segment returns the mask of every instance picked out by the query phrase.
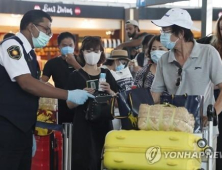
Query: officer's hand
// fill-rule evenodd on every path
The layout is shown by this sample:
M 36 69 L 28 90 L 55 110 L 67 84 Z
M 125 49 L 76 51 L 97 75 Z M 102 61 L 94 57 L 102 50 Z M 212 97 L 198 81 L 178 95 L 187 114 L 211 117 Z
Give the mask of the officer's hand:
M 36 148 L 37 149 L 35 136 L 33 134 L 33 140 L 32 153 L 32 157 L 34 157 L 36 152 Z
M 84 104 L 87 100 L 89 98 L 95 98 L 95 96 L 92 96 L 94 95 L 88 93 L 87 91 L 83 90 L 72 90 L 70 91 L 69 89 L 68 93 L 68 97 L 67 101 L 69 101 L 78 105 L 80 105 Z

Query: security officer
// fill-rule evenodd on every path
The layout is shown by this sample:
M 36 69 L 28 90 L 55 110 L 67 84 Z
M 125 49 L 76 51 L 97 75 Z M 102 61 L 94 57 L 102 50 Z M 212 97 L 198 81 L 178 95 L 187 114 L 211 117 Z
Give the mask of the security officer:
M 40 71 L 33 48 L 41 48 L 45 46 L 52 36 L 51 29 L 51 25 L 52 19 L 48 14 L 40 10 L 30 10 L 23 17 L 20 24 L 20 32 L 14 36 L 3 41 L 0 46 L 0 123 L 0 170 L 31 170 L 32 144 L 32 133 L 36 120 L 36 115 L 38 107 L 38 98 L 37 96 L 63 99 L 78 104 L 84 104 L 88 97 L 94 97 L 85 91 L 79 90 L 67 91 L 49 86 L 38 80 Z

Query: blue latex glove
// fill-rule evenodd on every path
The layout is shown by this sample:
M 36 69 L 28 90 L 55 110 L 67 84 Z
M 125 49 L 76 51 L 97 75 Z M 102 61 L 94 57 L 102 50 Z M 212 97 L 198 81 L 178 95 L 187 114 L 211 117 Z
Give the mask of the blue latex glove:
M 67 101 L 73 102 L 74 103 L 80 105 L 84 104 L 87 100 L 89 98 L 94 98 L 96 97 L 84 90 L 77 90 L 79 89 L 75 90 L 68 91 L 68 97 Z
M 32 152 L 32 156 L 33 158 L 36 152 L 37 146 L 36 147 L 36 142 L 34 134 L 33 135 L 33 141 Z

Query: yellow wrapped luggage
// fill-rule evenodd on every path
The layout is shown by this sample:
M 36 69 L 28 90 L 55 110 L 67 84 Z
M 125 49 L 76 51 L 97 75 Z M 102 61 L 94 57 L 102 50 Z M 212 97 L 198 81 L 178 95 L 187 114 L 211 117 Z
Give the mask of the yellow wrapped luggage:
M 197 169 L 201 167 L 201 161 L 198 154 L 202 150 L 197 145 L 197 141 L 201 138 L 193 134 L 183 132 L 149 131 L 133 131 L 135 130 L 127 131 L 123 130 L 121 131 L 112 131 L 107 134 L 105 142 L 104 159 L 104 166 L 109 169 L 144 170 L 190 170 Z M 176 153 L 176 157 L 171 158 L 170 156 L 175 156 Z M 196 157 L 190 157 L 194 155 Z
M 41 97 L 39 100 L 39 106 L 37 114 L 37 121 L 48 123 L 56 123 L 57 117 L 57 99 L 47 98 Z M 44 129 L 45 128 L 36 127 L 35 130 L 35 135 L 42 136 L 46 136 L 52 133 L 52 130 Z
M 159 104 L 153 105 L 141 104 L 139 108 L 138 123 L 138 125 L 139 129 L 143 130 L 147 130 L 168 131 L 179 131 L 193 133 L 194 129 L 194 123 L 195 123 L 193 115 L 189 113 L 185 107 L 178 107 L 168 104 Z

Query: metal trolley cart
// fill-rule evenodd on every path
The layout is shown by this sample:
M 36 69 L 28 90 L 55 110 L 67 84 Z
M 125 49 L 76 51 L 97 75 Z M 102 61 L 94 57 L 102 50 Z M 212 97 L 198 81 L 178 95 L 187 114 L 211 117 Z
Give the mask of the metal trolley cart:
M 70 123 L 65 123 L 62 125 L 55 124 L 51 123 L 37 122 L 36 127 L 44 128 L 45 129 L 51 130 L 54 132 L 49 136 L 36 136 L 37 148 L 36 154 L 33 158 L 32 165 L 32 170 L 71 170 L 71 162 L 72 154 L 71 156 L 72 148 L 72 124 Z
M 155 143 L 149 142 L 153 140 L 158 142 L 157 143 L 164 143 L 163 141 L 159 142 L 161 139 L 158 141 L 158 137 L 155 138 L 154 136 L 144 137 L 144 134 L 151 134 L 156 135 L 157 131 L 142 131 L 128 130 L 123 131 L 112 131 L 106 135 L 106 140 L 104 150 L 102 153 L 102 157 L 101 170 L 120 169 L 142 170 L 155 169 L 155 164 L 151 165 L 151 163 L 146 159 L 149 159 L 146 154 L 145 147 L 149 148 L 151 143 L 155 146 Z M 175 146 L 172 143 L 177 144 L 174 148 L 178 147 L 182 148 L 182 141 L 180 145 L 176 140 L 187 139 L 187 148 L 190 147 L 190 151 L 196 152 L 197 151 L 200 157 L 197 161 L 193 159 L 188 159 L 184 158 L 175 160 L 173 159 L 169 160 L 158 157 L 160 158 L 162 163 L 157 166 L 156 170 L 213 170 L 213 158 L 214 154 L 213 145 L 213 129 L 217 124 L 217 116 L 214 107 L 209 104 L 207 112 L 208 121 L 209 125 L 199 134 L 191 134 L 183 132 L 173 132 L 167 131 L 163 132 L 159 131 L 158 133 L 162 134 L 169 138 L 169 134 L 173 134 L 178 135 L 171 138 L 171 146 Z M 159 156 L 157 151 L 152 153 L 152 160 Z M 137 145 L 137 141 L 139 144 L 143 143 L 143 148 Z M 195 150 L 193 146 L 199 149 L 199 151 Z M 114 133 L 116 135 L 109 135 Z M 154 146 L 153 149 L 157 149 Z M 138 135 L 140 132 L 140 137 Z M 144 138 L 145 140 L 141 142 Z M 109 139 L 109 144 L 107 143 Z M 177 139 L 181 137 L 181 139 Z M 189 142 L 192 141 L 193 143 Z

